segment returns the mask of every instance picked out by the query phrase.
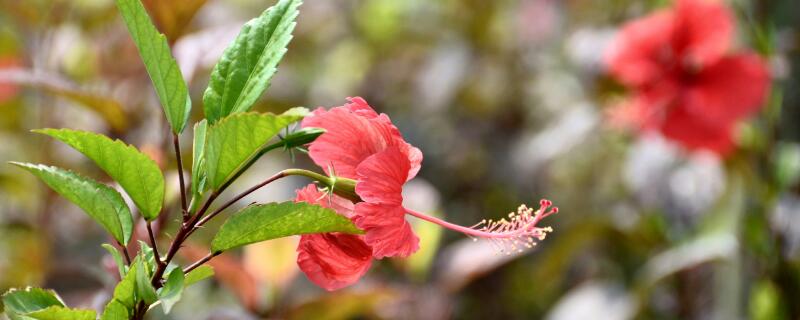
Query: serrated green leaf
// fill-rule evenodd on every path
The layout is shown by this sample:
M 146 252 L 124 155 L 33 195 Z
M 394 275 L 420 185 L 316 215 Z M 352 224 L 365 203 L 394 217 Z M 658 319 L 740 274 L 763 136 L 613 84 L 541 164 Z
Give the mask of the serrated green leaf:
M 172 308 L 181 298 L 184 286 L 184 274 L 180 268 L 174 268 L 169 274 L 166 282 L 163 288 L 159 294 L 159 298 L 162 303 L 165 314 L 169 314 Z
M 33 132 L 45 134 L 66 143 L 92 160 L 111 177 L 119 183 L 137 206 L 146 220 L 153 220 L 158 216 L 163 204 L 165 183 L 161 171 L 152 159 L 135 148 L 119 140 L 112 140 L 105 136 L 90 132 L 66 129 L 40 129 Z
M 37 311 L 53 306 L 65 307 L 65 305 L 54 291 L 33 287 L 29 287 L 25 289 L 11 289 L 2 295 L 2 300 L 4 307 L 6 313 L 14 313 L 22 315 Z
M 254 113 L 242 113 L 231 115 L 211 126 L 208 130 L 205 152 L 205 167 L 207 171 L 207 182 L 211 189 L 217 190 L 228 182 L 247 165 L 272 138 L 288 125 L 303 118 L 302 110 L 293 109 L 281 115 Z
M 121 303 L 117 300 L 111 300 L 106 306 L 104 311 L 100 319 L 103 320 L 128 320 L 130 316 L 127 308 Z
M 121 195 L 114 189 L 88 178 L 60 168 L 26 163 L 10 162 L 30 172 L 38 177 L 56 192 L 79 207 L 102 226 L 120 243 L 127 244 L 131 237 L 133 221 L 130 211 Z
M 280 0 L 277 4 L 263 12 L 261 16 L 250 21 L 244 25 L 236 39 L 226 49 L 217 65 L 213 69 L 208 87 L 203 96 L 205 115 L 211 124 L 233 113 L 248 111 L 268 87 L 279 63 L 286 51 L 286 47 L 291 39 L 299 6 L 302 2 L 298 0 Z
M 140 0 L 116 0 L 117 6 L 138 49 L 141 57 L 152 82 L 173 132 L 178 133 L 183 131 L 190 115 L 191 105 L 187 87 L 177 63 L 171 53 L 165 36 L 158 31 L 152 22 Z
M 27 317 L 38 320 L 96 320 L 96 312 L 92 310 L 72 309 L 61 306 L 52 306 L 44 309 L 26 314 L 24 315 Z
M 206 120 L 203 120 L 194 125 L 193 156 L 191 189 L 192 195 L 194 200 L 199 201 L 203 193 L 206 189 L 205 183 L 206 179 L 205 165 L 204 156 L 208 125 Z
M 101 246 L 111 255 L 117 265 L 120 278 L 123 278 L 125 275 L 125 264 L 121 255 L 119 251 L 113 246 L 109 244 L 102 244 Z
M 203 265 L 198 267 L 186 274 L 184 282 L 184 286 L 186 287 L 210 277 L 214 276 L 215 273 L 213 268 L 207 265 Z
M 130 310 L 133 310 L 137 301 L 136 296 L 136 281 L 138 270 L 138 266 L 136 262 L 139 261 L 139 257 L 136 257 L 127 273 L 116 286 L 113 293 L 113 300 L 117 301 Z
M 227 250 L 248 244 L 294 235 L 334 232 L 357 234 L 363 233 L 347 218 L 327 208 L 306 203 L 284 202 L 249 206 L 231 217 L 225 222 L 212 241 L 212 251 L 216 252 Z
M 150 273 L 147 268 L 143 258 L 137 260 L 137 271 L 135 280 L 136 282 L 136 292 L 137 296 L 144 301 L 148 305 L 153 303 L 157 301 L 158 297 L 155 290 L 150 281 Z

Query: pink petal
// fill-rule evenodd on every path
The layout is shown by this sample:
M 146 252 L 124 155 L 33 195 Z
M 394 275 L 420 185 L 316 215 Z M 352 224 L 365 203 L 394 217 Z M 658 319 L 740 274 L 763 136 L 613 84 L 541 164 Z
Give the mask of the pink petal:
M 336 175 L 348 178 L 355 178 L 355 168 L 366 158 L 391 146 L 397 146 L 411 161 L 408 178 L 413 178 L 420 169 L 422 160 L 422 153 L 416 148 L 405 142 L 400 132 L 391 122 L 388 116 L 384 114 L 377 114 L 361 97 L 350 98 L 350 103 L 340 107 L 336 107 L 327 111 L 321 108 L 316 110 L 302 121 L 302 127 L 315 127 L 322 128 L 327 131 L 309 146 L 309 154 L 314 162 L 329 174 L 331 167 Z
M 766 62 L 756 54 L 741 54 L 723 58 L 716 63 L 703 69 L 691 86 L 687 90 L 684 101 L 687 112 L 708 122 L 725 124 L 749 116 L 764 106 L 765 100 L 770 84 L 770 77 Z
M 372 247 L 374 258 L 379 259 L 385 257 L 406 257 L 416 252 L 419 248 L 419 239 L 414 233 L 409 224 L 405 219 L 405 210 L 400 206 L 392 206 L 361 202 L 356 205 L 356 213 L 355 222 L 358 227 L 365 230 L 366 234 L 364 239 L 367 244 Z
M 372 249 L 364 243 L 359 236 L 344 234 L 327 233 L 323 234 L 303 235 L 298 246 L 298 254 L 297 263 L 300 268 L 312 282 L 329 291 L 336 290 L 357 282 L 369 269 L 372 261 Z
M 678 51 L 684 57 L 681 62 L 695 64 L 701 68 L 714 63 L 725 55 L 731 45 L 734 29 L 734 16 L 721 0 L 678 0 L 676 7 L 676 34 L 673 40 Z
M 401 152 L 399 148 L 393 146 L 364 160 L 356 169 L 357 178 L 356 193 L 366 202 L 398 206 L 402 206 L 402 189 L 403 185 L 407 180 L 410 164 L 409 159 Z
M 605 60 L 611 74 L 628 86 L 640 86 L 656 80 L 668 72 L 668 66 L 663 62 L 672 55 L 671 41 L 675 25 L 673 11 L 662 10 L 625 24 L 605 54 Z
M 297 190 L 296 195 L 295 202 L 305 202 L 318 205 L 332 209 L 338 213 L 348 218 L 352 218 L 354 214 L 354 204 L 349 200 L 334 194 L 325 193 L 318 190 L 317 186 L 312 183 L 305 187 Z

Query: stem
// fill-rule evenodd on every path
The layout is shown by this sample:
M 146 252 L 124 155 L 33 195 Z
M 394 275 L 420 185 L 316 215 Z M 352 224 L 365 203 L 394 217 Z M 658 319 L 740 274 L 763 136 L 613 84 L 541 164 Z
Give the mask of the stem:
M 189 218 L 189 214 L 187 204 L 186 189 L 185 185 L 183 168 L 179 142 L 179 137 L 177 133 L 173 133 L 173 142 L 177 163 L 178 169 L 178 173 L 180 188 L 181 201 L 183 221 L 187 221 Z
M 154 233 L 152 229 L 151 223 L 150 221 L 146 221 L 146 225 L 148 233 L 152 248 L 153 248 L 155 259 L 156 257 L 156 263 L 160 266 L 163 262 L 159 253 Z
M 162 264 L 158 266 L 151 280 L 151 284 L 157 289 L 161 287 L 161 283 L 160 279 L 165 271 L 166 267 L 174 257 L 189 233 L 202 215 L 207 211 L 211 204 L 218 196 L 220 192 L 213 192 L 206 201 L 201 209 L 187 222 L 182 223 L 181 227 L 172 242 L 165 258 Z
M 218 252 L 211 252 L 204 257 L 187 267 L 183 270 L 183 274 L 187 274 L 198 267 L 209 261 L 214 257 L 222 253 L 221 251 L 216 251 Z
M 123 253 L 125 259 L 128 265 L 132 264 L 131 263 L 131 259 L 126 246 L 119 242 L 117 242 L 118 245 Z
M 208 221 L 236 202 L 240 200 L 246 196 L 265 186 L 270 183 L 287 176 L 286 170 L 279 172 L 262 182 L 244 191 L 231 199 L 213 212 L 207 216 L 203 217 L 194 227 L 194 230 L 202 226 Z

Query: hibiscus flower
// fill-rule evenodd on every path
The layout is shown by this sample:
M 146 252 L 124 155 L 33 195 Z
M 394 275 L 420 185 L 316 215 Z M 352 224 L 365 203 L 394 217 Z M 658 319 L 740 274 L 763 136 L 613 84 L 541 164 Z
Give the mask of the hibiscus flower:
M 758 55 L 748 52 L 730 53 L 734 32 L 734 15 L 719 0 L 678 0 L 673 7 L 661 10 L 624 25 L 606 55 L 606 60 L 610 74 L 633 91 L 633 95 L 613 111 L 615 118 L 644 130 L 656 130 L 690 150 L 706 149 L 725 156 L 734 149 L 734 132 L 738 123 L 758 111 L 763 105 L 769 86 L 769 74 L 766 62 Z
M 532 247 L 535 238 L 541 240 L 550 229 L 535 226 L 541 219 L 558 211 L 548 200 L 541 200 L 539 210 L 530 209 L 523 205 L 506 219 L 498 221 L 486 220 L 470 228 L 461 226 L 403 207 L 402 186 L 419 172 L 422 159 L 421 151 L 406 142 L 399 131 L 385 114 L 378 114 L 361 97 L 350 98 L 350 103 L 327 110 L 320 108 L 304 119 L 301 127 L 315 127 L 327 130 L 308 147 L 310 158 L 331 177 L 328 193 L 323 193 L 312 184 L 298 191 L 296 200 L 328 206 L 348 218 L 365 231 L 365 235 L 349 235 L 334 233 L 302 236 L 298 250 L 298 265 L 311 281 L 328 290 L 335 290 L 355 282 L 368 270 L 372 260 L 387 257 L 407 257 L 419 249 L 419 241 L 406 218 L 407 214 L 465 234 L 471 237 L 489 239 L 505 250 L 521 250 L 522 246 Z

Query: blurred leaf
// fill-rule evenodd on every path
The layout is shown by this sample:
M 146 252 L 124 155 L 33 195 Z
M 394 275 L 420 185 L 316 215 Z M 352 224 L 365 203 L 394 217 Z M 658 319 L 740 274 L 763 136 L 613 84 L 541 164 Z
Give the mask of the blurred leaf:
M 768 281 L 762 281 L 757 283 L 752 290 L 749 302 L 750 319 L 756 320 L 787 319 L 783 308 L 781 295 L 776 286 Z
M 189 97 L 188 90 L 177 64 L 171 53 L 165 36 L 158 31 L 152 23 L 142 3 L 138 0 L 117 0 L 116 2 L 121 14 L 136 45 L 164 110 L 168 121 L 174 133 L 181 133 L 186 126 L 191 110 L 191 101 Z
M 215 273 L 213 268 L 207 265 L 203 265 L 198 267 L 186 274 L 184 282 L 184 286 L 187 287 L 198 282 L 208 278 L 213 277 Z
M 53 306 L 43 309 L 23 315 L 28 318 L 39 320 L 96 320 L 96 312 L 93 310 L 87 310 L 71 309 L 60 306 Z
M 57 139 L 71 146 L 95 162 L 99 167 L 120 184 L 140 210 L 143 217 L 149 220 L 153 220 L 159 215 L 164 199 L 165 182 L 162 174 L 156 163 L 150 158 L 132 146 L 118 140 L 113 140 L 103 135 L 89 132 L 66 129 L 41 129 L 33 132 L 45 134 Z
M 5 313 L 14 313 L 22 315 L 40 310 L 53 306 L 65 307 L 65 305 L 54 291 L 31 287 L 29 287 L 23 290 L 17 289 L 12 289 L 2 295 L 2 300 Z
M 430 268 L 439 249 L 442 235 L 444 231 L 440 226 L 430 223 L 414 223 L 414 230 L 418 235 L 420 242 L 419 250 L 406 260 L 414 277 L 418 280 L 422 280 L 427 277 Z M 433 217 L 442 218 L 438 212 L 431 212 Z
M 32 87 L 43 91 L 53 95 L 63 97 L 99 114 L 113 128 L 118 131 L 123 131 L 127 129 L 128 123 L 127 117 L 120 102 L 110 97 L 102 95 L 96 92 L 91 92 L 80 89 L 68 81 L 60 78 L 56 75 L 43 73 L 42 72 L 22 69 L 2 69 L 0 72 L 0 83 L 5 82 L 15 83 Z
M 779 145 L 776 151 L 775 162 L 774 176 L 779 186 L 784 187 L 782 188 L 790 187 L 795 184 L 800 180 L 800 145 L 793 143 L 784 143 Z
M 261 16 L 246 23 L 235 40 L 224 52 L 222 57 L 212 72 L 208 87 L 203 96 L 206 119 L 213 123 L 231 114 L 248 111 L 267 88 L 278 64 L 286 51 L 286 47 L 291 39 L 298 11 L 297 10 L 302 1 L 298 0 L 280 0 L 277 4 L 264 11 Z
M 212 241 L 212 251 L 216 252 L 227 250 L 248 244 L 294 235 L 333 232 L 340 232 L 354 234 L 359 234 L 363 233 L 347 218 L 329 209 L 323 207 L 305 203 L 283 202 L 249 206 L 231 217 L 225 222 Z
M 378 313 L 387 302 L 396 299 L 397 293 L 386 289 L 376 289 L 365 292 L 339 292 L 335 294 L 322 295 L 317 299 L 302 304 L 292 309 L 288 314 L 287 319 L 310 319 L 323 320 L 346 319 L 379 319 L 383 318 Z
M 192 151 L 193 155 L 191 182 L 192 199 L 194 200 L 193 204 L 197 205 L 201 199 L 202 195 L 206 189 L 206 180 L 207 176 L 205 170 L 205 162 L 204 157 L 207 132 L 207 120 L 203 120 L 195 124 L 194 128 L 193 145 Z
M 174 42 L 178 37 L 182 35 L 185 28 L 199 10 L 207 1 L 205 0 L 173 0 L 169 1 L 155 0 L 143 0 L 144 5 L 152 15 L 159 29 L 162 30 L 170 42 Z
M 219 189 L 242 171 L 251 160 L 256 159 L 262 147 L 286 126 L 303 118 L 305 109 L 293 108 L 281 115 L 253 113 L 242 113 L 229 116 L 209 128 L 205 148 L 205 168 L 207 172 L 207 183 L 210 183 L 209 187 L 215 190 Z
M 117 300 L 111 300 L 106 306 L 104 311 L 101 317 L 101 320 L 127 320 L 130 316 L 128 310 L 122 303 Z
M 297 274 L 299 270 L 296 263 L 297 255 L 298 237 L 285 237 L 263 242 L 252 244 L 245 247 L 242 257 L 243 263 L 246 270 L 253 275 L 259 285 L 264 286 L 271 292 L 279 294 L 290 284 Z
M 101 225 L 120 243 L 127 244 L 131 237 L 133 221 L 130 211 L 121 195 L 114 189 L 90 179 L 60 168 L 24 163 L 13 162 L 11 163 L 30 172 L 38 177 L 60 195 L 77 205 L 92 218 Z
M 124 277 L 126 272 L 125 271 L 126 266 L 120 253 L 115 247 L 109 244 L 102 244 L 101 246 L 112 256 L 114 260 L 117 265 L 120 278 Z
M 169 314 L 172 308 L 181 298 L 184 286 L 184 274 L 180 268 L 174 268 L 169 274 L 166 282 L 163 288 L 159 294 L 159 300 L 162 302 L 165 314 Z

